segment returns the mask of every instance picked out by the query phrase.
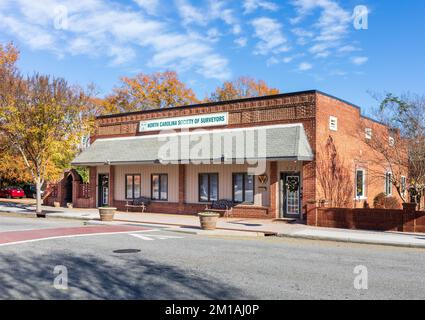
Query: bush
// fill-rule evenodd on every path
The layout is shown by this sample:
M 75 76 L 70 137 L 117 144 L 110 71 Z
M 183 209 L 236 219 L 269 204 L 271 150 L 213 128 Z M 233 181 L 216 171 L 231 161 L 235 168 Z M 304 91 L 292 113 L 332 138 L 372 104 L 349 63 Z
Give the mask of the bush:
M 373 202 L 374 208 L 385 209 L 398 209 L 400 208 L 400 204 L 396 198 L 391 196 L 387 196 L 385 193 L 381 193 L 377 195 L 376 195 Z

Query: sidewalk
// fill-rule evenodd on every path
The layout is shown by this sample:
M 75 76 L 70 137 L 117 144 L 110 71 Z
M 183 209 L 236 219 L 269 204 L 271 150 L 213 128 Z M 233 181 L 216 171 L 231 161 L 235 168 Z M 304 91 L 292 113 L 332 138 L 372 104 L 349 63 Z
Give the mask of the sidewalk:
M 270 220 L 256 219 L 226 218 L 220 218 L 217 225 L 218 232 L 212 233 L 204 232 L 199 229 L 199 218 L 195 216 L 184 215 L 116 212 L 114 224 L 150 224 L 169 228 L 170 230 L 197 234 L 203 234 L 245 236 L 274 235 L 284 237 L 357 243 L 394 246 L 420 248 L 425 248 L 425 234 L 411 234 L 392 232 L 381 232 L 323 228 L 313 227 L 300 224 L 289 224 L 282 222 L 275 222 Z M 79 209 L 57 208 L 43 206 L 43 210 L 48 218 L 56 218 L 79 219 L 86 220 L 96 224 L 100 223 L 98 209 Z M 19 215 L 34 216 L 34 206 L 30 204 L 0 201 L 0 213 L 10 213 Z

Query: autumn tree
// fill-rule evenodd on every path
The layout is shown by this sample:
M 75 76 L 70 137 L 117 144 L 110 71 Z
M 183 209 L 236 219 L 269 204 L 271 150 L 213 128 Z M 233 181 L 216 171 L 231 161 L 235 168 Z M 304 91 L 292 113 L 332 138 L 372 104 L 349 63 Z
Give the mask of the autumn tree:
M 114 88 L 113 93 L 104 100 L 103 105 L 103 113 L 115 113 L 136 111 L 140 110 L 159 109 L 173 107 L 182 105 L 193 104 L 199 102 L 194 92 L 183 83 L 178 77 L 177 73 L 172 71 L 166 71 L 149 74 L 141 73 L 132 78 L 128 77 L 121 78 L 121 83 L 118 87 Z
M 36 186 L 37 194 L 36 211 L 38 215 L 42 215 L 41 204 L 41 188 L 52 167 L 59 171 L 53 162 L 58 161 L 79 145 L 82 134 L 87 130 L 85 121 L 80 111 L 85 109 L 87 101 L 87 96 L 80 88 L 69 86 L 65 80 L 36 74 L 25 78 L 15 68 L 3 69 L 0 75 L 0 133 L 8 142 L 10 150 L 19 154 L 22 158 L 26 168 L 30 174 Z
M 263 96 L 277 94 L 280 92 L 278 88 L 271 88 L 267 85 L 265 81 L 261 80 L 256 80 L 250 77 L 243 76 L 233 81 L 228 81 L 224 82 L 222 86 L 216 88 L 216 90 L 205 100 L 214 102 L 246 98 Z

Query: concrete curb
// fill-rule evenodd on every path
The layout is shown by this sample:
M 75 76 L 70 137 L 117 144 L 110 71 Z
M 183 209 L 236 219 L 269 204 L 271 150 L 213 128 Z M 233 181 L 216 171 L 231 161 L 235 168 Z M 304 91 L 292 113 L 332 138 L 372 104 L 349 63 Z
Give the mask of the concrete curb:
M 335 237 L 323 236 L 319 236 L 287 234 L 277 234 L 278 237 L 287 238 L 303 239 L 308 240 L 329 241 L 345 243 L 352 243 L 372 245 L 376 245 L 393 247 L 412 248 L 425 249 L 425 244 L 421 245 L 422 244 L 412 244 L 387 241 L 377 241 L 365 240 L 346 238 Z
M 184 225 L 149 222 L 139 222 L 124 220 L 116 220 L 108 224 L 127 224 L 160 227 L 175 232 L 199 235 L 212 235 L 243 237 L 258 237 L 271 236 L 269 235 L 285 238 L 289 238 L 310 240 L 329 241 L 345 243 L 351 243 L 386 246 L 395 247 L 408 248 L 425 249 L 425 244 L 403 243 L 383 240 L 377 241 L 356 239 L 348 237 L 317 236 L 313 235 L 293 234 L 288 234 L 264 231 L 244 230 L 222 228 L 218 228 L 214 231 L 215 234 L 205 230 L 197 229 L 189 225 Z M 90 217 L 73 216 L 57 214 L 50 214 L 46 213 L 46 218 L 66 219 L 73 220 L 79 220 L 83 221 L 87 224 L 107 224 L 99 220 L 94 220 Z M 32 218 L 36 217 L 35 213 L 31 212 L 0 211 L 0 215 L 7 216 Z
M 124 224 L 131 225 L 150 226 L 155 227 L 161 227 L 169 231 L 175 232 L 195 235 L 212 236 L 220 236 L 243 237 L 265 237 L 265 232 L 245 231 L 235 230 L 217 229 L 212 231 L 199 229 L 191 226 L 174 226 L 157 224 L 136 222 L 130 222 L 114 221 L 108 222 L 93 220 L 91 220 L 86 222 L 87 225 L 120 225 Z

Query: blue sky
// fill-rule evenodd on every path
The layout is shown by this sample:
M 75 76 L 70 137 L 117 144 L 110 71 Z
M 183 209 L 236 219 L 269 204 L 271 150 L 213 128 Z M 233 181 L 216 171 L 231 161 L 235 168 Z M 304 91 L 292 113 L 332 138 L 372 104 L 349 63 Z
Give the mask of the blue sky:
M 169 69 L 178 71 L 181 77 L 202 98 L 223 81 L 246 75 L 266 80 L 271 86 L 277 87 L 283 92 L 318 89 L 357 104 L 368 114 L 371 106 L 376 104 L 369 92 L 389 91 L 398 94 L 407 91 L 424 94 L 425 56 L 424 26 L 425 0 L 396 1 L 390 0 L 367 1 L 337 0 L 148 0 L 86 0 L 77 2 L 72 0 L 0 0 L 0 42 L 14 41 L 21 50 L 20 68 L 26 73 L 39 72 L 64 77 L 70 82 L 85 85 L 92 82 L 98 86 L 101 96 L 107 94 L 118 81 L 120 76 L 133 76 L 139 72 L 147 73 Z M 368 29 L 355 29 L 355 21 L 365 22 L 355 18 L 355 8 L 361 4 L 368 8 Z

